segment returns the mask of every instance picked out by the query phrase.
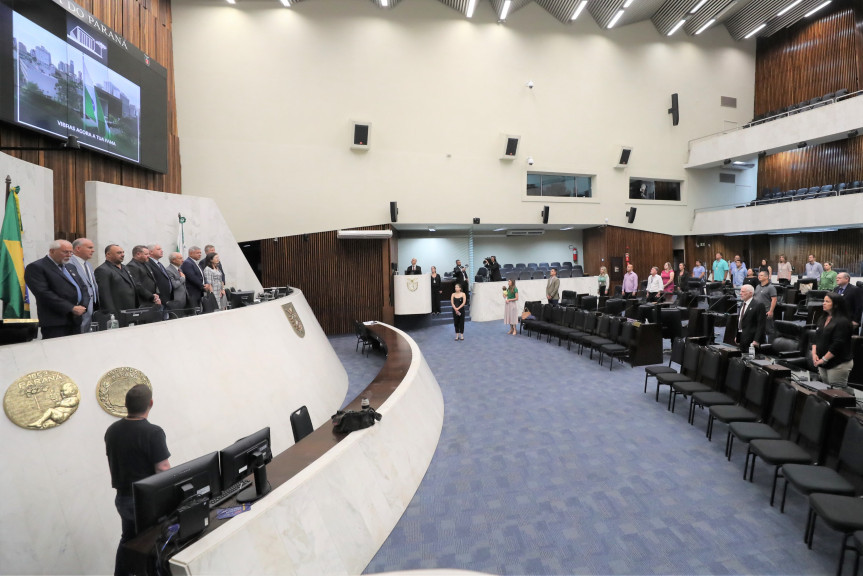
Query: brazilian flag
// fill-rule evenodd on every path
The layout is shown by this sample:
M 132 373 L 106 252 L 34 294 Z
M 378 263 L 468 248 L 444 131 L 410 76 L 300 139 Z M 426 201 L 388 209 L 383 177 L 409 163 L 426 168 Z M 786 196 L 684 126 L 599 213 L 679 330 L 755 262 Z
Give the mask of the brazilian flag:
M 24 265 L 21 235 L 22 229 L 19 205 L 17 193 L 20 187 L 16 187 L 11 190 L 6 202 L 5 213 L 0 231 L 0 300 L 4 301 L 3 312 L 3 319 L 22 319 L 30 317 L 24 277 Z

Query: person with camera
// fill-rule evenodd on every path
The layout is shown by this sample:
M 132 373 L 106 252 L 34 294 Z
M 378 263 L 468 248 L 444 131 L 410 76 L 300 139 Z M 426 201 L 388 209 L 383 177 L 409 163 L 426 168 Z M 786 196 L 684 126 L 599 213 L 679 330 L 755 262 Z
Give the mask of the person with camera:
M 483 264 L 487 269 L 489 273 L 489 281 L 502 281 L 501 271 L 500 273 L 501 268 L 500 264 L 496 261 L 496 256 L 493 255 L 483 260 Z
M 461 286 L 462 291 L 467 299 L 468 295 L 469 284 L 468 277 L 468 271 L 467 267 L 463 266 L 460 259 L 456 259 L 456 265 L 453 270 L 452 274 L 455 282 Z

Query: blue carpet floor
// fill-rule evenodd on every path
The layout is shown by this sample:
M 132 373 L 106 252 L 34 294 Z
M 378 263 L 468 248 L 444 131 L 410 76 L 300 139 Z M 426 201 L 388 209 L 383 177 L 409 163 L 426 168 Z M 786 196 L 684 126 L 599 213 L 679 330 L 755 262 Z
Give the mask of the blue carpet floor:
M 812 551 L 803 544 L 807 499 L 790 490 L 785 515 L 768 505 L 772 471 L 759 462 L 752 485 L 741 478 L 746 445 L 736 446 L 731 463 L 723 456 L 726 427 L 718 424 L 712 443 L 705 438 L 706 411 L 698 411 L 694 427 L 686 424 L 687 401 L 678 403 L 677 413 L 666 412 L 665 390 L 656 404 L 651 388 L 643 395 L 644 369 L 617 364 L 613 372 L 563 347 L 522 336 L 506 336 L 502 322 L 467 323 L 464 342 L 453 342 L 452 327 L 436 326 L 411 332 L 441 386 L 446 406 L 441 440 L 427 474 L 401 520 L 366 569 L 367 573 L 412 569 L 451 568 L 504 574 L 829 574 L 835 570 L 841 536 L 820 524 Z M 366 358 L 354 350 L 355 336 L 330 338 L 350 377 L 349 399 L 354 397 L 374 378 L 385 360 L 378 353 Z

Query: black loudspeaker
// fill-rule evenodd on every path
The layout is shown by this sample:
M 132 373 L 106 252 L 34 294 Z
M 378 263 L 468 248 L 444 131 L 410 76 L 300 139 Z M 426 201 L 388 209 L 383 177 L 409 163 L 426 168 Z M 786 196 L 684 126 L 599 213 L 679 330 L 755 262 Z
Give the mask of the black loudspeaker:
M 549 206 L 544 206 L 544 207 L 541 213 L 542 217 L 542 221 L 544 225 L 548 223 L 550 210 Z
M 634 223 L 634 222 L 636 215 L 637 208 L 636 207 L 632 207 L 626 212 L 627 222 L 630 224 Z
M 510 160 L 516 158 L 519 141 L 519 136 L 507 136 L 506 143 L 505 152 L 502 158 Z
M 390 202 L 390 212 L 391 222 L 395 223 L 396 222 L 398 221 L 398 213 L 397 202 Z
M 621 150 L 618 166 L 624 166 L 628 165 L 630 158 L 632 150 L 631 148 L 623 147 Z
M 672 115 L 673 126 L 677 126 L 679 123 L 679 115 L 678 94 L 674 92 L 671 96 L 671 108 L 668 109 L 668 113 Z
M 356 146 L 368 146 L 369 142 L 369 125 L 365 124 L 354 124 L 354 131 L 353 144 Z
M 476 225 L 480 224 L 481 221 L 480 218 L 476 217 L 474 218 L 473 219 L 473 224 L 477 224 Z

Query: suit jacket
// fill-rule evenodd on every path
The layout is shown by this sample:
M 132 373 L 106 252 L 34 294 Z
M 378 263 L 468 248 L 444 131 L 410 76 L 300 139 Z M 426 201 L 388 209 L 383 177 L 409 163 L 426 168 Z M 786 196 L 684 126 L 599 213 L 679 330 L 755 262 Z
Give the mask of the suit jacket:
M 849 282 L 842 295 L 846 301 L 851 321 L 859 324 L 861 321 L 861 313 L 863 313 L 863 295 L 861 295 L 861 290 L 855 285 Z
M 495 262 L 490 264 L 485 267 L 489 270 L 490 281 L 502 281 L 501 272 L 501 267 L 499 263 Z
M 738 319 L 738 334 L 737 339 L 740 349 L 746 353 L 751 345 L 754 341 L 760 344 L 764 342 L 766 319 L 766 310 L 763 304 L 755 301 L 754 297 L 749 300 L 749 304 L 743 317 Z
M 69 264 L 75 267 L 77 272 L 87 289 L 90 300 L 87 306 L 87 311 L 81 317 L 81 331 L 85 333 L 90 331 L 90 325 L 94 310 L 98 310 L 98 286 L 95 281 L 95 277 L 92 273 L 92 267 L 88 261 L 81 261 L 74 255 L 70 260 Z M 90 273 L 88 276 L 87 267 L 89 267 Z
M 559 292 L 560 280 L 556 276 L 552 278 L 550 277 L 547 284 L 546 293 L 548 300 L 559 300 Z
M 181 309 L 187 307 L 187 301 L 186 278 L 180 275 L 180 271 L 171 264 L 166 267 L 172 286 L 173 299 L 166 303 L 171 305 L 170 307 L 174 309 Z
M 223 286 L 227 280 L 226 279 L 221 262 L 216 265 L 221 274 Z M 206 258 L 202 258 L 198 263 L 198 265 L 202 272 L 204 271 Z
M 422 271 L 421 266 L 417 265 L 415 270 L 413 270 L 411 266 L 408 267 L 405 272 L 406 275 L 418 275 L 422 274 Z
M 118 267 L 106 261 L 97 268 L 94 273 L 100 293 L 100 309 L 107 314 L 112 314 L 119 320 L 120 310 L 135 309 L 149 300 L 152 305 L 152 293 L 149 293 L 134 280 L 129 271 L 127 266 Z
M 457 265 L 453 270 L 452 274 L 455 281 L 462 285 L 464 291 L 467 292 L 468 283 L 468 279 L 464 271 L 462 271 Z
M 25 269 L 25 280 L 28 287 L 36 298 L 38 319 L 41 326 L 50 327 L 57 327 L 68 326 L 71 334 L 80 331 L 81 317 L 73 315 L 72 310 L 75 306 L 80 305 L 87 307 L 89 303 L 89 296 L 86 285 L 74 265 L 67 264 L 63 267 L 72 275 L 73 281 L 69 280 L 60 268 L 48 255 L 41 259 L 28 264 Z
M 197 262 L 190 258 L 187 258 L 180 267 L 186 276 L 187 306 L 191 308 L 199 306 L 204 292 L 204 285 L 205 283 L 203 273 Z
M 173 287 L 172 282 L 166 270 L 159 266 L 159 262 L 151 257 L 146 264 L 153 276 L 163 305 L 173 299 L 172 293 L 173 291 Z
M 153 296 L 158 293 L 158 288 L 155 277 L 149 267 L 146 263 L 141 263 L 133 259 L 126 266 L 128 271 L 136 282 L 147 296 L 141 298 L 140 306 L 153 306 Z

